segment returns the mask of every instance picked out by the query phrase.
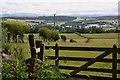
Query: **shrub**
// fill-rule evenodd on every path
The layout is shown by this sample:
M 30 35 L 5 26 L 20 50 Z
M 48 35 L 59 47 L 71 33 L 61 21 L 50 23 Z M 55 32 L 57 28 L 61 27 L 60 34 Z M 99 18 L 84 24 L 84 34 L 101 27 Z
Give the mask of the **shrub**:
M 3 22 L 2 24 L 2 28 L 7 28 L 7 32 L 10 32 L 10 37 L 11 35 L 13 39 L 16 43 L 17 41 L 17 37 L 18 35 L 22 35 L 26 32 L 29 32 L 29 28 L 27 26 L 29 25 L 18 22 L 12 21 L 6 21 L 8 22 Z
M 63 76 L 57 67 L 55 66 L 50 66 L 50 65 L 47 59 L 45 62 L 40 61 L 42 60 L 37 59 L 37 62 L 35 64 L 35 68 L 37 69 L 35 75 L 33 74 L 34 79 L 36 77 L 38 79 L 47 80 L 60 79 L 61 80 L 65 78 Z
M 66 36 L 65 35 L 61 35 L 61 39 L 65 42 L 66 40 Z
M 20 79 L 27 78 L 28 77 L 28 73 L 26 72 L 26 68 L 27 68 L 24 62 L 23 61 L 24 59 L 22 53 L 21 55 L 21 50 L 17 48 L 14 54 L 14 56 L 13 56 L 15 60 L 11 62 L 12 61 L 4 60 L 3 62 L 2 71 L 2 75 L 3 79 Z
M 58 31 L 52 30 L 50 30 L 46 28 L 40 28 L 39 31 L 39 36 L 41 36 L 42 37 L 44 41 L 49 41 L 47 40 L 51 41 L 55 41 L 59 40 L 59 35 Z
M 47 60 L 43 62 L 39 59 L 34 59 L 32 60 L 36 60 L 35 63 L 34 67 L 35 71 L 36 72 L 28 74 L 27 70 L 29 70 L 29 68 L 30 67 L 26 66 L 26 63 L 22 54 L 23 54 L 22 51 L 23 50 L 19 47 L 15 49 L 15 51 L 14 56 L 13 56 L 15 60 L 13 61 L 4 60 L 3 63 L 2 70 L 2 74 L 3 80 L 6 79 L 4 80 L 9 79 L 13 79 L 17 80 L 15 79 L 21 80 L 26 79 L 30 78 L 28 79 L 32 79 L 35 80 L 33 79 L 42 80 L 40 79 L 45 80 L 51 80 L 55 79 L 56 80 L 56 79 L 63 80 L 64 78 L 59 70 L 56 66 L 50 66 L 49 62 L 47 61 L 49 60 Z M 30 63 L 29 65 L 31 65 Z

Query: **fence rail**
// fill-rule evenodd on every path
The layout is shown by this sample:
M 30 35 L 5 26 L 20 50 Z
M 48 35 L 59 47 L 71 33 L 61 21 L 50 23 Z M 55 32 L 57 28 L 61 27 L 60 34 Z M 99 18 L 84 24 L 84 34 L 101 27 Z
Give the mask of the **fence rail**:
M 72 47 L 68 46 L 70 47 L 66 46 L 59 46 L 59 50 L 71 50 L 84 51 L 105 51 L 111 49 L 113 48 L 108 48 L 96 47 Z M 45 49 L 54 49 L 55 51 L 55 46 L 45 46 Z
M 113 47 L 114 48 L 109 48 L 93 47 L 74 47 L 58 46 L 57 42 L 55 46 L 44 46 L 44 44 L 42 44 L 42 42 L 38 40 L 36 42 L 36 46 L 34 43 L 34 37 L 33 35 L 29 35 L 29 41 L 31 53 L 31 57 L 33 58 L 37 58 L 37 57 L 43 61 L 44 61 L 44 51 L 50 49 L 56 50 L 55 51 L 55 56 L 47 56 L 49 60 L 55 60 L 55 65 L 58 66 L 59 69 L 73 70 L 72 72 L 68 74 L 63 74 L 67 77 L 74 77 L 93 79 L 102 79 L 113 80 L 117 80 L 117 79 L 119 80 L 120 78 L 117 78 L 117 74 L 120 74 L 120 70 L 117 69 L 117 66 L 119 62 L 120 64 L 120 59 L 117 59 L 117 55 L 119 55 L 120 53 L 120 48 L 117 48 L 115 44 Z M 95 51 L 93 52 L 98 51 L 103 53 L 98 56 L 94 58 L 90 58 L 76 57 L 71 57 L 59 56 L 59 51 L 62 50 L 66 50 L 81 51 Z M 87 71 L 98 72 L 111 73 L 112 75 L 112 77 L 95 76 L 93 76 L 89 75 L 89 77 L 85 75 L 78 75 L 77 73 L 81 71 Z M 72 66 L 68 66 L 60 65 L 59 62 L 60 60 L 75 61 L 84 61 L 88 62 L 79 67 Z M 96 62 L 111 63 L 112 63 L 112 69 L 94 68 L 87 68 L 91 65 L 95 63 Z M 112 59 L 104 58 L 105 57 L 110 54 L 112 54 Z M 39 49 L 39 52 L 36 52 L 36 49 Z
M 63 60 L 74 61 L 89 61 L 95 58 L 89 58 L 77 57 L 69 57 L 59 56 L 59 60 Z M 112 63 L 113 59 L 102 59 L 98 61 L 96 62 L 105 62 Z M 47 56 L 49 59 L 54 60 L 57 58 L 54 56 Z M 120 59 L 117 59 L 117 63 L 120 63 Z

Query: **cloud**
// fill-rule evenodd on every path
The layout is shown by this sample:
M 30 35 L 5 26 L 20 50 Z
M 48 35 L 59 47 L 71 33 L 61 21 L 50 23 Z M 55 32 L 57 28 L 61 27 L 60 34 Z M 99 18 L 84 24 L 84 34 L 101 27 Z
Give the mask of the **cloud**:
M 118 6 L 117 8 L 118 1 L 116 0 L 94 0 L 88 1 L 90 0 L 83 0 L 85 1 L 81 0 L 11 0 L 13 1 L 9 0 L 3 0 L 2 3 L 2 13 L 36 13 L 40 14 L 38 13 L 44 14 L 48 13 L 49 14 L 56 13 L 60 14 L 77 13 L 75 14 L 82 13 L 93 13 L 93 14 L 97 13 L 101 14 L 99 13 L 110 14 L 117 14 L 117 10 Z

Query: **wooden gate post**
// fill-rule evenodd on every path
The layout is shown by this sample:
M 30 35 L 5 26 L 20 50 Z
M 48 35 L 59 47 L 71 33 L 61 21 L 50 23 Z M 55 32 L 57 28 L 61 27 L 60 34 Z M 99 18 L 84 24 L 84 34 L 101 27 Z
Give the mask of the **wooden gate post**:
M 36 49 L 33 47 L 30 48 L 31 52 L 31 58 L 36 58 Z
M 56 56 L 55 64 L 58 68 L 59 64 L 59 48 L 57 43 L 56 42 L 55 49 L 55 58 Z
M 32 58 L 36 58 L 36 49 L 34 47 L 34 35 L 29 35 L 29 43 L 30 47 L 31 55 Z
M 32 34 L 30 35 L 29 36 L 29 43 L 30 47 L 34 47 L 34 35 Z
M 113 58 L 112 65 L 112 76 L 113 80 L 116 80 L 117 78 L 117 48 L 115 44 L 113 47 L 112 60 Z
M 41 61 L 44 61 L 44 44 L 42 44 L 42 41 L 37 40 L 36 43 L 36 48 L 40 48 L 40 52 L 37 53 L 38 57 Z

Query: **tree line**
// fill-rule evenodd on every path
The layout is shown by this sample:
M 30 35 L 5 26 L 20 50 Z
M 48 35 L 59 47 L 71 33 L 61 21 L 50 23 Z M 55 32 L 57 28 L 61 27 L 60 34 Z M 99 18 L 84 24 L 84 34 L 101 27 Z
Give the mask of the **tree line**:
M 7 33 L 6 33 L 8 41 L 10 41 L 12 38 L 14 42 L 18 42 L 17 41 L 25 43 L 24 42 L 23 38 L 24 40 L 24 34 L 25 32 L 29 32 L 29 28 L 28 25 L 20 22 L 10 21 L 6 22 L 2 22 L 2 28 L 5 29 L 6 29 Z

